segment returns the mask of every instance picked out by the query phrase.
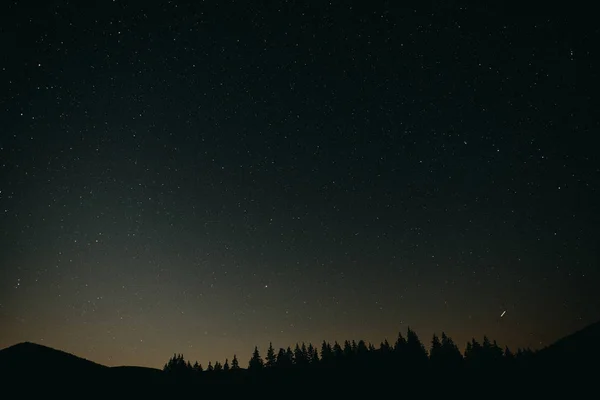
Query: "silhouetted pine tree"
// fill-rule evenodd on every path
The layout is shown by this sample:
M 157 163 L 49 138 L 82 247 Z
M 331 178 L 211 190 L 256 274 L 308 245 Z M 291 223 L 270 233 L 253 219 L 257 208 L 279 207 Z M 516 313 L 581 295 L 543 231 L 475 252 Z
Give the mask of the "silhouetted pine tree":
M 321 360 L 323 364 L 328 364 L 332 362 L 333 358 L 333 350 L 331 345 L 324 340 L 323 341 L 321 347 Z
M 392 347 L 387 339 L 386 339 L 380 343 L 379 349 L 376 354 L 377 364 L 377 368 L 389 369 L 393 366 L 393 359 L 394 351 Z
M 307 348 L 304 342 L 302 342 L 301 349 L 302 355 L 303 365 L 308 365 L 309 361 L 309 357 Z
M 515 362 L 515 356 L 511 350 L 506 346 L 503 352 L 503 364 L 507 369 L 511 369 L 515 367 L 516 363 Z
M 355 365 L 360 368 L 367 367 L 369 363 L 369 350 L 365 341 L 361 339 L 357 343 L 356 341 L 356 346 L 353 355 Z
M 207 369 L 207 372 L 213 372 L 214 370 L 214 368 L 211 362 L 209 361 Z
M 277 359 L 271 342 L 270 342 L 266 357 L 266 362 L 265 366 L 268 368 L 273 368 L 276 364 Z
M 222 364 L 218 361 L 216 361 L 214 367 L 214 371 L 217 372 L 221 372 L 223 369 Z
M 197 372 L 202 372 L 203 370 L 202 366 L 197 362 L 199 361 L 196 361 L 193 367 L 194 371 Z
M 346 362 L 347 362 L 351 359 L 354 352 L 352 348 L 351 342 L 347 340 L 346 339 L 344 343 L 343 354 Z
M 339 363 L 343 358 L 344 353 L 340 345 L 337 341 L 335 341 L 333 347 L 333 353 L 334 359 L 336 363 Z
M 480 362 L 482 357 L 483 349 L 483 348 L 479 342 L 474 339 L 472 341 L 472 350 L 474 359 L 476 362 Z
M 468 360 L 470 360 L 472 356 L 473 351 L 471 342 L 467 342 L 464 354 L 464 358 Z
M 358 356 L 365 357 L 369 350 L 364 340 L 359 340 L 356 346 L 356 353 Z
M 318 361 L 318 355 L 315 349 L 311 343 L 307 346 L 307 361 L 309 365 L 314 365 L 319 362 Z M 316 361 L 315 359 L 316 356 Z
M 291 348 L 291 347 L 288 346 L 285 353 L 287 366 L 293 366 L 294 362 L 294 353 Z
M 407 341 L 406 340 L 399 331 L 398 337 L 395 343 L 394 347 L 394 351 L 397 356 L 403 356 L 406 350 Z
M 228 359 L 226 359 L 224 364 L 223 366 L 223 370 L 224 372 L 228 372 L 230 369 L 229 362 L 228 364 Z
M 386 355 L 390 353 L 391 351 L 391 347 L 387 339 L 385 339 L 380 345 L 380 350 L 383 355 Z
M 416 368 L 423 368 L 427 364 L 428 360 L 428 355 L 426 350 L 415 331 L 411 330 L 408 326 L 407 333 L 406 352 L 407 360 L 409 364 Z
M 240 369 L 238 360 L 236 355 L 234 354 L 232 361 L 231 370 L 238 370 Z
M 434 332 L 432 339 L 429 355 L 430 360 L 434 366 L 438 367 L 443 366 L 444 362 L 443 352 L 442 345 L 440 340 Z
M 307 362 L 306 357 L 306 348 L 304 344 L 302 344 L 302 349 L 298 343 L 297 342 L 294 349 L 294 356 L 293 360 L 295 365 L 299 367 L 305 366 Z
M 483 340 L 481 351 L 481 357 L 480 361 L 486 366 L 489 366 L 491 363 L 493 358 L 492 349 L 492 345 L 489 339 L 486 335 L 484 335 Z
M 494 367 L 499 366 L 501 361 L 503 352 L 502 352 L 501 348 L 497 345 L 496 341 L 491 342 L 487 336 L 484 336 L 482 345 L 481 350 L 481 356 L 480 361 L 483 366 L 490 367 Z
M 497 343 L 496 340 L 493 340 L 491 348 L 492 359 L 495 364 L 500 365 L 502 361 L 503 357 L 503 351 Z
M 174 356 L 169 359 L 167 363 L 166 362 L 164 366 L 163 369 L 164 372 L 173 372 L 177 356 L 174 353 Z
M 248 369 L 250 370 L 257 371 L 263 368 L 264 363 L 262 357 L 261 357 L 258 349 L 256 345 L 252 357 L 249 362 L 249 366 Z
M 470 343 L 468 343 L 465 352 L 465 358 L 466 365 L 472 368 L 477 368 L 481 367 L 482 363 L 482 347 L 473 337 Z
M 286 365 L 286 357 L 285 350 L 282 348 L 280 348 L 276 357 L 276 364 L 275 364 L 278 368 L 281 367 L 285 367 Z
M 316 365 L 320 363 L 320 360 L 317 348 L 313 346 L 312 350 L 311 363 L 312 365 Z
M 447 336 L 444 332 L 442 332 L 441 339 L 441 345 L 444 363 L 444 366 L 448 368 L 455 368 L 461 365 L 463 360 L 463 356 L 458 348 L 451 338 Z

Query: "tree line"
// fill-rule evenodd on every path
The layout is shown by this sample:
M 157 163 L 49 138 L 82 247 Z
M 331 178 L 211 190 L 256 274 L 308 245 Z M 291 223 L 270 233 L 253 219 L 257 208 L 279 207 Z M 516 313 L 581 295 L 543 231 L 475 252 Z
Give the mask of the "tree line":
M 270 342 L 264 358 L 256 345 L 246 368 L 240 367 L 238 359 L 234 353 L 232 360 L 209 362 L 205 368 L 197 361 L 193 364 L 185 360 L 183 354 L 174 354 L 164 366 L 163 370 L 169 374 L 191 376 L 195 375 L 214 376 L 244 370 L 249 372 L 348 369 L 346 368 L 378 370 L 382 369 L 418 371 L 424 368 L 432 368 L 453 371 L 465 368 L 480 369 L 507 368 L 526 364 L 534 353 L 529 349 L 519 349 L 514 353 L 507 347 L 501 348 L 497 343 L 484 336 L 481 343 L 474 338 L 466 344 L 466 349 L 462 353 L 453 340 L 443 332 L 438 336 L 434 333 L 427 349 L 414 330 L 408 328 L 406 334 L 399 333 L 395 343 L 389 343 L 387 339 L 376 346 L 363 340 L 330 343 L 323 340 L 319 349 L 311 344 L 297 343 L 293 349 L 291 347 L 275 349 Z

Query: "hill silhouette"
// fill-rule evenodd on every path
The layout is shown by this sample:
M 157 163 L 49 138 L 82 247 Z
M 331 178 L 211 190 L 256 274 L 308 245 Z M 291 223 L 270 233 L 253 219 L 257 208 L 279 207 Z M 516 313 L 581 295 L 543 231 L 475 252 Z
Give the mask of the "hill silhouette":
M 426 388 L 429 394 L 466 390 L 458 382 L 468 382 L 468 389 L 478 393 L 491 385 L 500 385 L 494 389 L 494 394 L 504 391 L 527 390 L 534 394 L 549 393 L 576 382 L 578 390 L 591 381 L 586 378 L 593 369 L 591 365 L 599 359 L 600 353 L 597 344 L 600 337 L 600 321 L 561 339 L 551 345 L 536 352 L 520 349 L 514 353 L 507 348 L 503 350 L 494 342 L 485 337 L 481 343 L 472 338 L 463 354 L 450 338 L 443 333 L 440 338 L 434 334 L 427 346 L 422 343 L 416 333 L 409 328 L 405 338 L 401 332 L 394 343 L 382 342 L 378 348 L 361 340 L 330 344 L 324 341 L 319 347 L 304 343 L 276 351 L 270 345 L 264 361 L 256 347 L 247 368 L 241 367 L 235 356 L 223 365 L 219 362 L 209 363 L 205 371 L 197 362 L 193 365 L 180 354 L 175 354 L 165 365 L 164 369 L 128 366 L 108 367 L 47 346 L 26 342 L 0 350 L 0 373 L 2 378 L 36 381 L 50 380 L 56 383 L 77 380 L 124 384 L 192 383 L 210 384 L 251 383 L 266 385 L 296 385 L 302 382 L 310 382 L 316 386 L 344 381 L 352 386 L 382 387 L 386 383 L 401 380 L 404 388 Z
M 159 382 L 165 375 L 161 370 L 153 368 L 133 366 L 108 367 L 63 351 L 46 346 L 29 342 L 23 342 L 0 350 L 0 376 L 10 379 L 60 382 L 74 379 L 87 381 L 136 382 Z
M 536 352 L 536 358 L 539 364 L 546 369 L 556 371 L 562 373 L 566 370 L 572 371 L 577 370 L 587 369 L 592 361 L 597 362 L 600 358 L 600 348 L 598 344 L 600 340 L 600 321 L 598 321 L 556 341 L 552 344 Z
M 30 342 L 23 342 L 7 348 L 0 350 L 0 373 L 5 377 L 59 380 L 76 378 L 83 379 L 101 379 L 108 369 L 108 367 L 85 359 L 66 352 Z

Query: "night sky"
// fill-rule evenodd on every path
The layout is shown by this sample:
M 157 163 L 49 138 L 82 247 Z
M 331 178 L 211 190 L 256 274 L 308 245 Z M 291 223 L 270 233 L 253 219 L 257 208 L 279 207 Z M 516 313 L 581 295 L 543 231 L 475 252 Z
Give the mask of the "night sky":
M 263 352 L 271 340 L 276 348 L 308 342 L 361 339 L 378 344 L 410 326 L 429 344 L 432 333 L 444 330 L 463 348 L 468 339 L 486 334 L 503 346 L 539 348 L 600 318 L 599 269 L 600 173 L 598 150 L 599 27 L 585 11 L 505 9 L 496 6 L 440 2 L 435 8 L 397 9 L 394 2 L 296 1 L 141 2 L 107 1 L 5 1 L 0 9 L 0 349 L 26 340 L 58 348 L 104 364 L 161 367 L 175 351 L 205 365 L 237 355 L 244 368 L 255 345 Z

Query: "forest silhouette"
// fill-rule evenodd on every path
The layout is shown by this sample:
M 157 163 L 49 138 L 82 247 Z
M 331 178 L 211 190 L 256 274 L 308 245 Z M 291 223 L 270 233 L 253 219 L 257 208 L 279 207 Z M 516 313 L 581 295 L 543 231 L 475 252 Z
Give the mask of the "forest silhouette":
M 249 383 L 268 386 L 275 384 L 301 388 L 308 381 L 316 388 L 322 385 L 345 385 L 343 389 L 366 387 L 373 389 L 390 387 L 397 391 L 412 389 L 426 390 L 428 394 L 486 390 L 495 387 L 494 393 L 531 390 L 536 394 L 554 391 L 576 383 L 579 390 L 587 383 L 594 382 L 591 375 L 600 356 L 598 341 L 600 337 L 600 321 L 537 351 L 526 348 L 513 351 L 484 336 L 481 340 L 471 339 L 463 350 L 446 334 L 434 335 L 427 341 L 422 341 L 414 330 L 409 328 L 392 342 L 385 340 L 377 345 L 360 340 L 347 340 L 343 342 L 299 343 L 289 347 L 276 349 L 271 343 L 262 353 L 257 345 L 248 361 L 240 361 L 235 353 L 229 359 L 209 361 L 205 366 L 176 353 L 167 361 L 162 369 L 138 367 L 107 367 L 52 348 L 31 343 L 23 343 L 0 350 L 0 376 L 6 378 L 6 382 L 29 381 L 109 383 L 144 385 L 160 383 L 173 384 L 226 384 Z
M 501 348 L 496 341 L 484 336 L 481 342 L 474 338 L 468 342 L 463 353 L 451 338 L 443 332 L 439 336 L 434 334 L 428 343 L 423 343 L 415 331 L 409 328 L 404 334 L 400 332 L 396 340 L 391 343 L 386 339 L 376 346 L 363 340 L 345 340 L 342 344 L 336 341 L 332 343 L 324 341 L 317 346 L 310 343 L 296 343 L 294 347 L 275 349 L 271 342 L 263 355 L 256 346 L 245 368 L 242 367 L 236 355 L 224 361 L 211 361 L 205 366 L 195 361 L 186 360 L 183 354 L 174 354 L 163 367 L 163 371 L 168 379 L 186 381 L 210 382 L 275 381 L 293 381 L 300 378 L 305 379 L 378 379 L 400 375 L 415 380 L 430 374 L 435 374 L 450 378 L 466 374 L 475 375 L 482 371 L 505 375 L 527 370 L 532 364 L 535 353 L 528 348 L 512 351 L 507 347 Z

